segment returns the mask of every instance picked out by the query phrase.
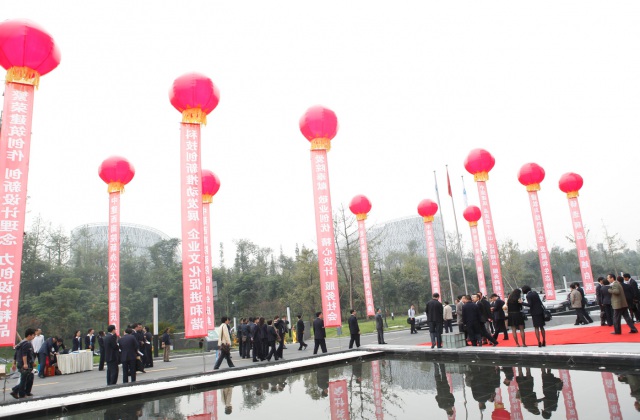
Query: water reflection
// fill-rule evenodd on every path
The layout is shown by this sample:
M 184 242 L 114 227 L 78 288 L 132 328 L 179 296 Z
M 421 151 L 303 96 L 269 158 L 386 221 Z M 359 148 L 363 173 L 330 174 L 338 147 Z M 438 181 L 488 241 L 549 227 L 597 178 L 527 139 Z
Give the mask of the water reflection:
M 478 363 L 463 365 L 420 360 L 386 359 L 325 367 L 312 371 L 242 382 L 236 386 L 110 406 L 63 417 L 69 419 L 180 419 L 197 420 L 225 418 L 240 418 L 280 419 L 288 413 L 305 420 L 318 419 L 399 419 L 427 417 L 437 419 L 578 419 L 578 412 L 584 418 L 609 418 L 628 419 L 637 418 L 640 410 L 640 375 L 636 372 L 593 372 L 517 366 L 502 366 Z

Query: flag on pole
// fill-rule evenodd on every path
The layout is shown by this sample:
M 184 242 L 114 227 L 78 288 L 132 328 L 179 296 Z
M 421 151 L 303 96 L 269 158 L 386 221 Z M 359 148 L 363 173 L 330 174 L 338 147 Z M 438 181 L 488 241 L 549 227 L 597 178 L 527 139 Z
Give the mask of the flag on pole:
M 447 175 L 448 193 L 451 198 L 452 196 L 452 190 L 449 176 L 448 169 L 448 167 L 446 171 Z
M 468 199 L 466 189 L 464 185 L 464 176 L 461 176 L 462 180 L 463 188 L 463 199 L 465 207 L 465 210 L 468 206 Z

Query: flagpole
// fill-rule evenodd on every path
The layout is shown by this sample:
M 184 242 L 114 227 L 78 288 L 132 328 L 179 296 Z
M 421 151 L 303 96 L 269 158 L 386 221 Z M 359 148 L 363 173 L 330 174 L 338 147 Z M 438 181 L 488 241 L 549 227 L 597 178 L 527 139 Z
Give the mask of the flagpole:
M 444 226 L 444 220 L 442 210 L 440 216 L 442 223 L 442 227 L 444 243 L 445 251 L 445 257 L 447 268 L 449 284 L 450 286 L 451 300 L 452 304 L 455 301 L 454 296 L 451 278 L 450 268 L 449 264 L 447 247 L 446 234 Z M 434 177 L 436 189 L 436 194 L 439 208 L 442 209 L 440 202 L 439 193 L 437 185 L 437 179 L 436 172 L 434 169 Z
M 465 290 L 465 294 L 468 295 L 468 290 L 466 277 L 463 259 L 463 252 L 461 242 L 461 237 L 459 231 L 455 206 L 454 200 L 451 191 L 448 170 L 448 165 L 444 165 L 446 166 L 448 186 L 452 204 L 455 224 L 458 243 L 460 255 L 460 259 L 463 278 Z

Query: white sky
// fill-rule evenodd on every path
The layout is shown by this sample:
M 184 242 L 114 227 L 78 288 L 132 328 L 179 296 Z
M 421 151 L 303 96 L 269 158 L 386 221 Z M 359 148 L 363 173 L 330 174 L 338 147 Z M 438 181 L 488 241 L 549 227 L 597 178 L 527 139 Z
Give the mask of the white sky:
M 315 248 L 315 226 L 308 141 L 299 133 L 298 120 L 310 105 L 321 104 L 335 110 L 341 125 L 328 157 L 334 211 L 360 193 L 374 204 L 367 225 L 416 214 L 419 200 L 435 197 L 433 170 L 437 171 L 446 228 L 454 232 L 452 205 L 446 193 L 445 164 L 449 166 L 460 227 L 468 248 L 471 240 L 463 214 L 461 174 L 465 179 L 470 204 L 477 204 L 477 189 L 462 163 L 470 150 L 482 146 L 497 158 L 488 186 L 498 242 L 512 237 L 526 250 L 536 247 L 526 190 L 516 179 L 522 164 L 536 161 L 548 173 L 539 195 L 549 245 L 570 246 L 564 236 L 573 234 L 566 197 L 557 187 L 559 177 L 570 170 L 584 176 L 580 204 L 592 246 L 603 239 L 603 223 L 633 248 L 640 235 L 637 155 L 640 130 L 640 3 L 635 1 L 437 2 L 324 1 L 234 2 L 206 1 L 38 1 L 2 3 L 0 19 L 28 18 L 42 25 L 54 37 L 62 52 L 61 66 L 42 78 L 36 95 L 28 192 L 30 217 L 37 215 L 67 229 L 86 223 L 107 221 L 107 191 L 96 169 L 110 155 L 123 155 L 136 167 L 136 174 L 122 198 L 122 222 L 150 225 L 174 237 L 180 237 L 179 172 L 179 114 L 169 103 L 168 90 L 175 78 L 193 70 L 208 75 L 220 89 L 222 99 L 203 130 L 203 167 L 219 175 L 222 186 L 212 205 L 212 242 L 225 242 L 226 265 L 233 262 L 233 241 L 242 238 L 292 254 L 296 243 Z

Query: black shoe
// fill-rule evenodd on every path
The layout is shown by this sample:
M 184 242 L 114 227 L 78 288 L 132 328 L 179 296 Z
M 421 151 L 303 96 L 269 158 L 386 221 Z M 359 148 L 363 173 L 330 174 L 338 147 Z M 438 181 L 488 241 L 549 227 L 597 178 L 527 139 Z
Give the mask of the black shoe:
M 496 347 L 498 344 L 498 342 L 495 342 L 490 344 L 494 347 Z
M 45 376 L 43 375 L 38 375 L 39 378 L 43 378 L 44 380 Z
M 18 399 L 20 398 L 16 392 L 14 391 L 13 390 L 10 394 L 13 398 Z
M 305 344 L 304 349 L 305 351 L 307 349 L 308 345 Z
M 618 335 L 622 334 L 618 332 L 613 331 L 615 332 L 611 332 L 610 334 L 614 335 Z
M 638 333 L 638 331 L 636 328 L 635 330 L 631 330 L 630 333 Z
M 26 395 L 27 397 L 31 397 L 34 395 L 31 393 L 27 393 Z

